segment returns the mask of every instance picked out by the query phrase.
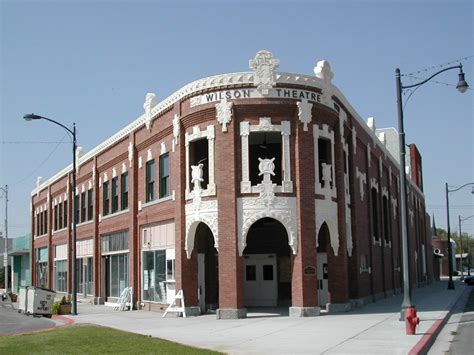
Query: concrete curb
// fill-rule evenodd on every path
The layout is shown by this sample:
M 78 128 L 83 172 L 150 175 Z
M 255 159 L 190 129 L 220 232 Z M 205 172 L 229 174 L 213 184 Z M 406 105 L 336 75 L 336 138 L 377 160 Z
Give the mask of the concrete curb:
M 466 287 L 457 299 L 452 300 L 445 309 L 446 311 L 445 315 L 441 318 L 437 320 L 433 324 L 424 335 L 413 348 L 409 351 L 408 355 L 423 355 L 427 353 L 433 344 L 436 338 L 439 334 L 451 315 L 452 311 L 457 303 L 461 300 L 466 293 L 470 292 L 470 288 Z
M 72 325 L 76 322 L 74 320 L 68 317 L 59 315 L 53 315 L 52 318 L 54 321 L 63 323 L 65 325 Z

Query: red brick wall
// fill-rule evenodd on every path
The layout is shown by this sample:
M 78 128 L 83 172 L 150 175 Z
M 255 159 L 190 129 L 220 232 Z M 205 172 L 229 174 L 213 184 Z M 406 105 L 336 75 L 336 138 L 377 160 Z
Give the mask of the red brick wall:
M 95 166 L 94 199 L 94 222 L 78 226 L 76 239 L 95 238 L 94 282 L 96 296 L 103 296 L 100 241 L 100 235 L 125 229 L 129 231 L 130 285 L 134 287 L 134 299 L 140 298 L 141 263 L 140 230 L 143 226 L 174 219 L 176 231 L 176 290 L 184 289 L 188 306 L 197 305 L 197 266 L 196 251 L 188 261 L 185 251 L 185 194 L 186 178 L 185 155 L 185 132 L 192 132 L 192 127 L 198 125 L 204 131 L 209 124 L 215 125 L 215 179 L 217 190 L 217 198 L 219 209 L 218 223 L 219 237 L 219 307 L 224 308 L 243 308 L 243 275 L 242 258 L 238 256 L 236 198 L 240 197 L 241 165 L 240 122 L 245 120 L 257 125 L 260 117 L 271 116 L 273 125 L 285 120 L 291 120 L 290 150 L 291 170 L 294 192 L 283 196 L 297 196 L 297 212 L 298 254 L 292 258 L 292 301 L 294 306 L 303 307 L 317 305 L 316 277 L 304 275 L 304 267 L 317 265 L 315 218 L 314 138 L 312 131 L 312 124 L 327 124 L 335 133 L 335 164 L 337 188 L 337 201 L 344 201 L 344 164 L 337 112 L 318 104 L 313 105 L 313 120 L 306 132 L 298 118 L 295 100 L 257 99 L 233 100 L 233 117 L 226 133 L 222 132 L 222 126 L 216 122 L 215 103 L 190 108 L 188 99 L 176 103 L 152 122 L 151 130 L 142 127 L 81 165 L 77 177 L 78 186 L 87 185 Z M 339 253 L 335 257 L 332 248 L 328 248 L 330 303 L 345 303 L 351 298 L 360 298 L 375 294 L 382 294 L 401 287 L 401 272 L 394 270 L 395 264 L 401 266 L 399 215 L 400 204 L 398 198 L 395 220 L 393 216 L 391 198 L 398 195 L 397 168 L 381 148 L 374 145 L 372 136 L 353 118 L 349 117 L 344 134 L 349 147 L 349 175 L 351 197 L 353 256 L 348 256 L 345 235 L 345 206 L 341 202 L 338 207 Z M 175 200 L 164 201 L 138 209 L 138 202 L 145 203 L 145 181 L 147 150 L 151 149 L 156 169 L 156 193 L 158 198 L 159 155 L 163 141 L 170 155 L 171 173 L 171 190 L 175 192 Z M 431 262 L 430 241 L 426 224 L 423 197 L 418 190 L 412 188 L 408 204 L 414 212 L 417 223 L 411 225 L 409 216 L 410 262 L 412 282 L 421 281 L 421 243 L 426 245 L 427 265 Z M 120 178 L 122 163 L 126 163 L 129 179 L 129 212 L 103 219 L 99 224 L 98 214 L 102 215 L 103 177 L 106 171 L 110 182 L 114 166 Z M 49 230 L 53 220 L 51 201 L 66 191 L 66 175 L 32 197 L 33 208 L 32 219 L 34 232 L 35 208 L 47 203 L 48 189 L 51 196 L 48 209 Z M 370 178 L 378 182 L 378 211 L 380 246 L 372 242 Z M 73 215 L 71 190 L 68 197 L 69 219 L 68 230 L 33 240 L 34 249 L 44 245 L 50 246 L 65 242 L 70 235 L 71 219 Z M 175 114 L 181 115 L 181 131 L 176 151 L 172 152 L 172 120 Z M 360 185 L 356 175 L 356 168 L 367 175 L 363 201 L 360 197 Z M 383 218 L 382 190 L 384 186 L 388 191 L 389 220 Z M 361 256 L 366 254 L 372 273 L 360 272 Z M 389 224 L 391 247 L 384 245 L 384 223 Z M 133 142 L 135 153 L 130 167 L 128 158 L 128 142 Z M 357 130 L 357 147 L 353 152 L 351 126 Z M 417 269 L 419 278 L 415 277 L 414 250 L 418 253 Z M 416 209 L 413 205 L 413 193 L 421 201 Z M 367 158 L 367 143 L 371 146 L 370 167 Z M 142 167 L 137 166 L 140 156 L 143 163 Z M 379 159 L 382 159 L 382 171 L 379 171 Z M 392 185 L 389 178 L 389 166 L 392 173 Z M 33 261 L 32 270 L 35 278 L 35 265 Z

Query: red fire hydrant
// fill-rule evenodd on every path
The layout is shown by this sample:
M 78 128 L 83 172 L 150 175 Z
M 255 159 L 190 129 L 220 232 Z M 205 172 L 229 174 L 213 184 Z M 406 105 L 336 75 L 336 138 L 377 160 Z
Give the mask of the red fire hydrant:
M 406 332 L 407 335 L 415 335 L 416 331 L 416 327 L 419 323 L 420 321 L 418 317 L 417 318 L 417 313 L 415 308 L 413 305 L 412 307 L 408 307 L 406 310 L 405 318 Z

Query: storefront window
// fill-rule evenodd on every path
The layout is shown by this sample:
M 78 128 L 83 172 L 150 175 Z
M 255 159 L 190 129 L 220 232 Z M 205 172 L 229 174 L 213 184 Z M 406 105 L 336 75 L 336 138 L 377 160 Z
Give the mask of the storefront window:
M 157 250 L 155 251 L 147 251 L 143 252 L 143 300 L 157 302 L 166 303 L 166 250 Z
M 45 248 L 41 248 L 37 249 L 36 268 L 37 286 L 45 288 L 47 287 L 48 280 L 47 276 L 48 262 L 48 249 L 46 246 Z
M 120 297 L 122 292 L 128 285 L 129 274 L 128 265 L 128 231 L 122 231 L 109 234 L 103 235 L 101 239 L 101 244 L 102 250 L 106 284 L 106 293 L 107 297 Z
M 84 296 L 93 294 L 93 257 L 85 257 L 83 258 L 79 258 L 75 261 L 77 261 L 77 287 L 78 293 L 83 294 Z
M 128 254 L 120 254 L 116 255 L 109 255 L 105 257 L 106 267 L 109 270 L 106 274 L 106 280 L 108 288 L 108 292 L 107 297 L 120 297 L 122 292 L 128 285 Z
M 55 290 L 59 292 L 67 292 L 67 260 L 59 260 L 55 261 Z

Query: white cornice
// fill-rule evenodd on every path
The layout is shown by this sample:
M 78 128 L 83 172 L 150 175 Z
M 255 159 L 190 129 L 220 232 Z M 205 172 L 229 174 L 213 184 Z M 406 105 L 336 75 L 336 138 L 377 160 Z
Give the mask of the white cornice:
M 241 85 L 254 86 L 254 72 L 237 72 L 217 75 L 197 80 L 186 85 L 163 100 L 152 109 L 152 120 L 183 98 L 203 90 L 216 89 L 223 87 L 228 87 L 234 85 Z M 360 125 L 367 133 L 382 151 L 391 159 L 395 166 L 400 166 L 396 160 L 369 127 L 337 87 L 332 84 L 330 84 L 315 76 L 294 73 L 280 72 L 275 72 L 275 83 L 280 84 L 303 85 L 320 89 L 325 93 L 336 96 L 348 110 L 352 116 L 358 120 Z M 131 123 L 121 130 L 82 156 L 77 164 L 79 166 L 111 146 L 127 137 L 132 132 L 138 129 L 145 124 L 145 114 L 142 114 Z M 55 182 L 72 170 L 72 163 L 44 182 L 32 191 L 32 196 L 49 185 Z M 413 187 L 423 196 L 423 192 L 409 179 L 408 179 Z

